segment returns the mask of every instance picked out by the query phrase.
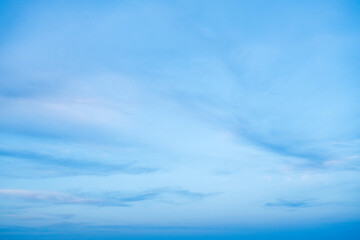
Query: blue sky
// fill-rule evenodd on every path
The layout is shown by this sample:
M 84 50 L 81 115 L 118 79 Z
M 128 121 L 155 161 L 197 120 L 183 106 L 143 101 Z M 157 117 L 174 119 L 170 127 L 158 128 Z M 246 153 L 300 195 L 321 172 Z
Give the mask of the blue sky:
M 3 1 L 0 5 L 0 235 L 7 239 L 65 239 L 159 239 L 163 238 L 234 239 L 358 239 L 360 234 L 360 16 L 360 4 L 356 1 L 164 1 Z

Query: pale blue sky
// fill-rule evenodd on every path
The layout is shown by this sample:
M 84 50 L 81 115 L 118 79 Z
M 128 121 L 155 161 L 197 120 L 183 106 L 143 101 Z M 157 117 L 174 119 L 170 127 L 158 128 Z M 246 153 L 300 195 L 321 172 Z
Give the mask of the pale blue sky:
M 46 231 L 59 239 L 63 230 L 79 234 L 93 230 L 95 235 L 106 232 L 108 237 L 157 237 L 169 234 L 180 238 L 194 234 L 199 237 L 261 239 L 285 239 L 288 233 L 318 240 L 323 233 L 338 239 L 347 231 L 355 239 L 359 236 L 360 202 L 360 6 L 357 1 L 110 1 L 3 1 L 0 5 L 0 235 L 21 239 Z

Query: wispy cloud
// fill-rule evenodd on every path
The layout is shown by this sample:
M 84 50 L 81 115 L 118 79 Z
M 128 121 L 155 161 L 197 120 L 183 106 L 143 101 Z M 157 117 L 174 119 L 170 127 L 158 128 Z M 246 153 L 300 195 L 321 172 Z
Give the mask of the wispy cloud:
M 42 170 L 37 177 L 41 177 L 41 173 L 41 172 L 45 173 L 42 176 L 46 176 L 71 175 L 84 175 L 88 174 L 97 175 L 102 175 L 114 173 L 135 174 L 139 174 L 148 173 L 156 171 L 156 169 L 136 166 L 129 164 L 118 165 L 116 164 L 109 164 L 98 162 L 82 160 L 77 160 L 66 158 L 57 157 L 49 155 L 42 154 L 34 152 L 26 151 L 8 150 L 0 149 L 0 159 L 8 158 L 24 160 L 33 164 L 29 167 L 33 167 L 35 169 Z M 3 175 L 10 175 L 13 173 L 9 172 L 3 171 Z M 43 168 L 39 168 L 40 165 Z
M 276 200 L 278 201 L 273 202 L 269 202 L 264 205 L 267 207 L 283 207 L 292 209 L 308 207 L 318 206 L 319 205 L 315 203 L 314 200 L 301 200 L 295 201 L 280 199 Z
M 43 214 L 25 214 L 20 212 L 22 211 L 16 211 L 18 212 L 10 213 L 2 213 L 4 217 L 17 221 L 27 221 L 31 222 L 38 221 L 48 221 L 46 222 L 53 221 L 65 221 L 70 219 L 75 215 L 69 214 L 47 213 Z
M 0 189 L 0 196 L 4 199 L 10 199 L 24 201 L 32 203 L 40 203 L 63 204 L 91 204 L 95 202 L 95 200 L 83 198 L 75 195 L 53 192 L 30 191 L 29 190 L 7 189 Z
M 214 195 L 188 191 L 186 190 L 179 190 L 168 188 L 163 188 L 161 189 L 157 189 L 140 192 L 135 192 L 131 193 L 125 192 L 119 192 L 117 191 L 94 194 L 82 192 L 76 193 L 66 193 L 42 191 L 34 191 L 18 189 L 0 189 L 0 198 L 3 200 L 7 200 L 16 201 L 21 204 L 22 203 L 33 205 L 70 205 L 81 205 L 106 206 L 130 206 L 136 202 L 149 201 L 155 201 L 164 202 L 172 204 L 179 204 L 199 200 Z
M 109 203 L 114 202 L 114 203 L 119 202 L 127 203 L 129 204 L 133 202 L 137 202 L 151 200 L 170 203 L 173 204 L 179 204 L 188 202 L 201 200 L 208 197 L 215 195 L 214 193 L 203 193 L 193 192 L 189 191 L 170 188 L 161 188 L 159 189 L 150 190 L 142 192 L 131 193 L 111 192 L 105 193 L 106 199 L 109 199 Z
M 238 135 L 242 137 L 251 143 L 265 150 L 284 156 L 300 158 L 305 159 L 316 164 L 326 160 L 327 158 L 327 154 L 323 152 L 314 150 L 307 150 L 304 145 L 304 143 L 294 141 L 290 141 L 286 142 L 281 140 L 276 139 L 276 135 L 274 135 L 274 139 L 272 141 L 266 138 L 268 136 L 262 136 L 253 132 L 251 134 L 251 128 L 243 127 L 243 130 L 239 131 Z

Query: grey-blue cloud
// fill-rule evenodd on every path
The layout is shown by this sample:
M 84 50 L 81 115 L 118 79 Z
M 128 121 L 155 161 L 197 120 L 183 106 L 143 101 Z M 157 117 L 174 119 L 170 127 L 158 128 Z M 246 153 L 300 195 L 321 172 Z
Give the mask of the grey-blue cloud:
M 9 201 L 17 203 L 14 207 L 21 205 L 30 207 L 34 205 L 89 205 L 102 207 L 111 206 L 115 206 L 128 207 L 137 202 L 148 201 L 158 201 L 173 204 L 178 204 L 201 200 L 214 195 L 213 193 L 208 193 L 190 192 L 192 191 L 170 188 L 162 188 L 160 189 L 155 189 L 144 191 L 130 193 L 117 191 L 98 193 L 97 194 L 84 192 L 70 193 L 36 191 L 17 189 L 0 189 L 0 200 L 7 202 Z
M 9 158 L 26 161 L 32 164 L 33 169 L 38 170 L 38 175 L 35 177 L 46 177 L 66 175 L 85 175 L 89 174 L 94 175 L 105 175 L 114 173 L 135 174 L 142 174 L 157 171 L 153 168 L 141 167 L 128 164 L 109 164 L 91 161 L 70 159 L 52 156 L 29 151 L 10 150 L 0 149 L 0 159 Z M 20 166 L 12 161 L 10 166 L 3 164 L 2 175 L 9 176 L 16 175 L 16 171 L 7 171 L 11 168 L 17 168 Z M 31 174 L 28 170 L 24 172 L 17 172 L 23 177 L 27 177 L 26 173 Z M 48 174 L 46 170 L 52 170 L 52 174 Z M 42 175 L 41 173 L 43 169 L 44 170 Z
M 272 202 L 268 202 L 264 205 L 267 207 L 282 207 L 294 209 L 299 208 L 310 207 L 314 206 L 318 206 L 320 204 L 317 204 L 313 201 L 315 200 L 294 200 L 296 201 L 289 200 L 279 199 L 276 201 Z

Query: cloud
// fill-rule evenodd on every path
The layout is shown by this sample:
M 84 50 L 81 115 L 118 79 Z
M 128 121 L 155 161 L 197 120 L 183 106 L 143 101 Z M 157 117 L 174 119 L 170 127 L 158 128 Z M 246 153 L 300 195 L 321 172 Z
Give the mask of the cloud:
M 128 203 L 144 201 L 151 200 L 169 203 L 175 204 L 179 204 L 184 203 L 191 201 L 196 201 L 201 200 L 207 197 L 214 195 L 213 193 L 209 193 L 205 194 L 203 193 L 193 192 L 185 190 L 181 190 L 169 188 L 159 188 L 161 189 L 156 189 L 142 192 L 130 193 L 113 192 L 105 193 L 106 198 L 109 199 L 109 203 L 115 203 L 119 202 L 124 203 Z
M 4 216 L 8 218 L 13 220 L 26 221 L 32 221 L 30 222 L 39 221 L 48 221 L 46 222 L 53 221 L 65 221 L 71 219 L 75 215 L 69 214 L 48 213 L 44 214 L 29 214 L 21 213 L 19 210 L 18 212 L 12 213 L 3 213 Z
M 185 203 L 191 201 L 201 200 L 206 197 L 214 195 L 212 194 L 208 194 L 186 191 L 188 190 L 179 190 L 168 188 L 164 188 L 160 189 L 157 189 L 140 192 L 129 193 L 116 191 L 100 193 L 96 194 L 80 192 L 76 193 L 66 193 L 42 191 L 34 191 L 18 189 L 0 189 L 0 199 L 33 205 L 89 205 L 105 207 L 106 206 L 131 206 L 133 203 L 145 201 L 156 201 L 174 204 Z
M 319 204 L 314 204 L 314 202 L 309 200 L 292 201 L 280 199 L 276 200 L 278 201 L 273 202 L 269 202 L 265 204 L 265 206 L 270 207 L 283 207 L 295 209 L 296 208 L 300 208 L 316 206 Z
M 11 199 L 29 202 L 36 203 L 41 203 L 64 204 L 90 204 L 94 202 L 94 200 L 82 198 L 75 195 L 61 193 L 53 192 L 49 192 L 31 191 L 27 190 L 9 189 L 0 189 L 0 195 L 2 198 Z
M 91 161 L 81 160 L 77 160 L 52 156 L 29 151 L 25 151 L 11 150 L 0 149 L 0 159 L 8 158 L 24 160 L 32 164 L 30 167 L 36 170 L 40 170 L 37 177 L 44 176 L 49 176 L 48 177 L 60 175 L 84 175 L 88 174 L 97 175 L 102 175 L 115 173 L 134 174 L 140 174 L 154 172 L 156 169 L 143 167 L 134 166 L 130 164 L 109 164 Z M 17 173 L 8 172 L 3 170 L 3 175 L 11 175 Z M 12 161 L 10 164 L 17 164 Z

